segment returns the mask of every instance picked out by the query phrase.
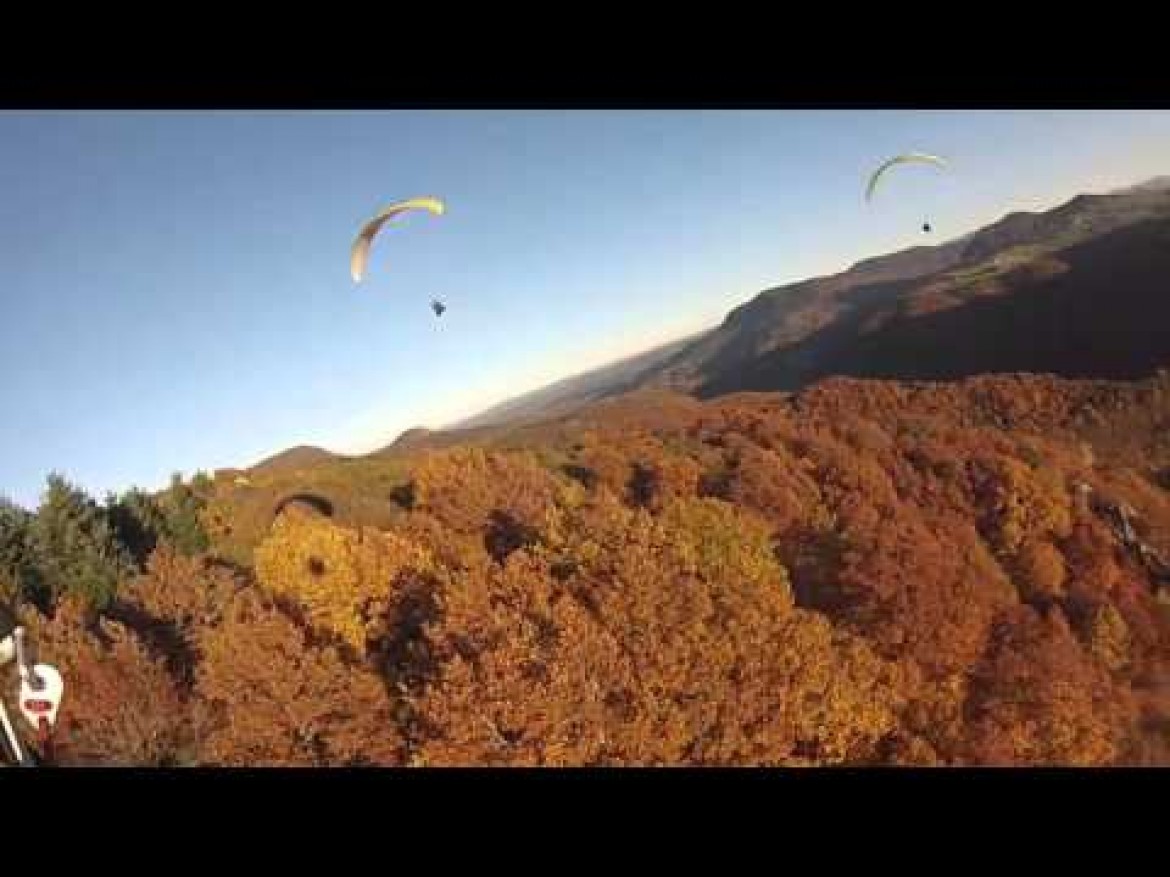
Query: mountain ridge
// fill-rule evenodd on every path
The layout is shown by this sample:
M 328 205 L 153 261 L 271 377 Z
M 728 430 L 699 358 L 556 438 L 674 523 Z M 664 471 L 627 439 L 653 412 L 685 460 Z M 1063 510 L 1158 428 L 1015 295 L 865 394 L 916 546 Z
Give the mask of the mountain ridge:
M 1103 193 L 1081 193 L 1045 211 L 1010 211 L 986 226 L 936 245 L 922 245 L 858 260 L 843 271 L 769 288 L 730 310 L 717 326 L 671 345 L 659 362 L 653 363 L 635 380 L 605 382 L 607 366 L 574 376 L 498 405 L 457 425 L 497 425 L 564 413 L 566 392 L 576 381 L 589 380 L 590 392 L 574 400 L 578 405 L 648 385 L 707 395 L 736 389 L 737 382 L 729 376 L 738 369 L 753 368 L 753 381 L 740 389 L 760 389 L 756 359 L 782 349 L 795 349 L 811 335 L 824 330 L 867 298 L 871 306 L 883 298 L 895 301 L 908 292 L 914 282 L 988 261 L 1014 248 L 1068 246 L 1158 215 L 1170 215 L 1170 176 L 1162 176 Z M 807 350 L 799 353 L 789 378 L 769 389 L 793 389 L 806 383 L 801 375 L 815 355 Z M 545 405 L 545 394 L 557 397 L 558 405 Z M 664 348 L 647 350 L 646 357 Z M 521 409 L 524 417 L 512 416 Z
M 1138 377 L 1163 361 L 1160 333 L 1170 334 L 1170 311 L 1161 306 L 1160 277 L 1170 276 L 1170 260 L 1160 259 L 1162 223 L 1170 219 L 1170 174 L 1101 193 L 1080 193 L 1044 211 L 1011 211 L 983 227 L 938 244 L 917 246 L 858 260 L 842 271 L 765 289 L 727 312 L 718 325 L 513 397 L 441 429 L 410 428 L 372 456 L 470 437 L 511 426 L 564 417 L 588 404 L 643 388 L 656 388 L 708 397 L 736 391 L 795 390 L 830 375 L 911 380 L 954 379 L 990 371 L 1048 372 L 1073 377 Z M 1010 331 L 1013 314 L 1047 340 L 1043 355 L 1025 356 L 1027 344 Z M 279 466 L 327 450 L 300 448 L 272 456 L 257 466 Z M 1138 270 L 1116 274 L 1110 265 L 1127 255 L 1138 258 Z M 1101 321 L 1111 326 L 1110 343 L 1087 341 Z M 995 355 L 1006 330 L 1011 362 L 997 363 Z M 1111 292 L 1113 279 L 1125 274 L 1130 286 L 1118 296 Z M 1075 300 L 1076 326 L 1070 325 L 1066 303 Z M 1080 371 L 1073 361 L 1082 349 L 1090 350 Z M 970 346 L 981 338 L 989 347 L 980 353 Z M 1137 252 L 1124 241 L 1145 241 Z

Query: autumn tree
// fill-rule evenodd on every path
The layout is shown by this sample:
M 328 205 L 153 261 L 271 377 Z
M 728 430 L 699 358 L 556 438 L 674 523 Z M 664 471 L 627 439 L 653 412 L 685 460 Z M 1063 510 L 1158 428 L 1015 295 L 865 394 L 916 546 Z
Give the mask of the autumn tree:
M 370 764 L 393 765 L 402 762 L 402 740 L 393 716 L 393 704 L 381 679 L 369 667 L 346 658 L 332 645 L 318 641 L 304 626 L 257 591 L 250 589 L 237 593 L 225 609 L 222 623 L 201 633 L 197 643 L 202 657 L 196 675 L 196 691 L 207 707 L 209 721 L 202 752 L 207 764 L 252 766 L 336 766 Z
M 221 623 L 223 614 L 235 594 L 251 584 L 242 574 L 205 557 L 188 557 L 165 545 L 152 552 L 143 572 L 124 583 L 106 614 L 131 630 L 156 659 L 161 660 L 184 691 L 190 690 L 200 657 L 197 644 L 200 636 Z
M 1132 697 L 1112 682 L 1106 669 L 1093 663 L 1081 648 L 1058 609 L 1042 614 L 1029 607 L 1020 607 L 1004 614 L 998 622 L 986 659 L 977 671 L 969 708 L 972 718 L 969 743 L 972 761 L 982 764 L 1076 766 L 1106 765 L 1115 762 L 1134 716 Z
M 842 610 L 836 618 L 877 641 L 889 654 L 904 654 L 943 673 L 968 668 L 982 652 L 992 618 L 998 608 L 1013 604 L 1017 599 L 1012 586 L 971 528 L 956 520 L 929 526 L 909 512 L 869 519 L 861 527 L 848 520 L 842 532 L 844 546 L 838 578 Z
M 418 448 L 212 485 L 197 477 L 153 495 L 133 490 L 100 507 L 60 480 L 35 516 L 0 503 L 0 584 L 59 602 L 56 615 L 31 615 L 47 656 L 87 689 L 70 708 L 63 752 L 76 763 L 336 765 L 365 764 L 495 765 L 1162 764 L 1170 751 L 1170 622 L 1156 565 L 1129 545 L 1088 494 L 1133 506 L 1136 537 L 1170 556 L 1170 500 L 1153 475 L 1170 465 L 1163 387 L 1008 376 L 934 385 L 832 379 L 795 394 L 742 393 L 704 402 L 658 391 L 611 399 L 548 423 L 509 428 L 446 449 Z M 295 497 L 323 497 L 329 517 L 309 513 Z M 137 563 L 120 563 L 121 541 Z
M 1021 544 L 1009 569 L 1023 599 L 1030 602 L 1047 603 L 1058 601 L 1064 596 L 1068 573 L 1066 561 L 1057 547 L 1050 542 L 1032 537 Z
M 735 764 L 865 760 L 896 721 L 897 672 L 857 638 L 833 633 L 827 621 L 794 610 L 783 569 L 776 564 L 765 524 L 716 499 L 676 501 L 656 515 L 629 509 L 607 491 L 575 511 L 561 541 L 546 550 L 519 550 L 501 567 L 453 578 L 441 595 L 442 615 L 425 628 L 437 675 L 414 701 L 420 727 L 433 730 L 414 742 L 416 757 L 427 764 Z
M 869 639 L 888 658 L 911 663 L 921 669 L 921 682 L 904 717 L 906 732 L 944 761 L 953 760 L 964 733 L 963 706 L 966 696 L 966 675 L 984 651 L 994 616 L 1000 608 L 1013 605 L 1017 598 L 1011 584 L 980 541 L 973 527 L 958 520 L 936 520 L 930 527 L 908 511 L 854 525 L 847 517 L 841 535 L 839 570 L 833 586 L 838 592 L 829 617 Z
M 60 601 L 51 620 L 33 611 L 24 618 L 39 658 L 55 665 L 68 683 L 54 735 L 55 764 L 85 766 L 180 766 L 196 762 L 201 732 L 198 707 L 185 698 L 163 662 L 154 658 L 129 628 L 107 619 L 99 619 L 95 628 L 82 597 L 69 594 Z
M 414 508 L 436 519 L 452 532 L 462 535 L 474 534 L 485 540 L 490 522 L 513 522 L 517 531 L 525 528 L 535 536 L 543 527 L 544 517 L 562 487 L 556 476 L 541 465 L 532 453 L 489 451 L 472 447 L 430 454 L 416 468 L 413 475 Z
M 338 636 L 360 655 L 365 654 L 372 623 L 385 614 L 396 581 L 405 570 L 423 574 L 434 568 L 429 552 L 404 537 L 371 529 L 354 530 L 334 525 L 330 520 L 291 511 L 277 519 L 269 536 L 256 550 L 256 571 L 259 584 L 272 595 L 282 597 L 303 608 L 309 623 Z
M 1009 458 L 998 458 L 985 471 L 986 500 L 984 522 L 987 533 L 997 549 L 1008 555 L 1015 554 L 1029 538 L 1064 538 L 1072 529 L 1072 500 L 1060 472 L 1050 467 L 1031 468 L 1025 463 Z

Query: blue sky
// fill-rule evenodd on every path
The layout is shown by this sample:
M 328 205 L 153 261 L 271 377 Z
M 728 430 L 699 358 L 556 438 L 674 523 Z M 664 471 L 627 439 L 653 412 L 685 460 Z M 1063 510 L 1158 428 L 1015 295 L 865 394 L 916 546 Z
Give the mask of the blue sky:
M 768 286 L 839 270 L 862 258 L 925 241 L 918 227 L 929 217 L 939 243 L 1016 210 L 1047 208 L 1081 191 L 1100 191 L 1170 171 L 1170 112 L 430 111 L 426 112 L 0 112 L 0 308 L 1 493 L 34 505 L 47 472 L 56 468 L 92 492 L 163 484 L 171 471 L 246 465 L 282 448 L 307 442 L 350 454 L 379 448 L 413 425 L 439 426 L 545 383 L 716 323 L 726 311 Z M 376 240 L 366 283 L 355 287 L 348 275 L 348 245 L 364 218 L 392 201 L 421 194 L 440 195 L 449 207 L 445 217 L 414 216 Z M 860 199 L 866 174 L 881 158 L 915 148 L 950 157 L 951 171 L 906 167 L 869 207 Z M 433 296 L 450 304 L 441 321 L 427 307 Z

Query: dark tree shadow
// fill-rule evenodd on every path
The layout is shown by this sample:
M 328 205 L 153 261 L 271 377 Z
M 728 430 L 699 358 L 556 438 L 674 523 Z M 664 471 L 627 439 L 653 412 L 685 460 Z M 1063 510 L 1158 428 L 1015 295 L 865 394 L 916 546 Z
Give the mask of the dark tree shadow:
M 1170 467 L 1164 467 L 1155 473 L 1153 477 L 1153 482 L 1166 491 L 1170 491 Z
M 626 499 L 628 504 L 641 508 L 649 508 L 661 491 L 661 478 L 657 470 L 640 462 L 635 462 L 632 468 L 632 473 L 626 484 Z
M 274 519 L 291 506 L 307 506 L 323 516 L 331 518 L 334 516 L 334 504 L 327 498 L 318 494 L 304 493 L 298 493 L 286 497 L 277 504 L 273 512 Z
M 133 631 L 153 658 L 161 660 L 166 670 L 183 688 L 190 690 L 194 683 L 194 676 L 198 658 L 196 651 L 175 623 L 158 617 L 137 605 L 116 599 L 106 611 L 108 617 Z
M 539 538 L 535 529 L 519 521 L 509 513 L 497 509 L 489 515 L 487 531 L 484 536 L 484 546 L 489 555 L 497 562 L 502 564 L 516 550 L 536 544 Z
M 409 511 L 413 510 L 417 504 L 417 491 L 414 482 L 406 482 L 392 489 L 390 496 L 390 500 L 395 504 L 404 510 Z
M 568 477 L 576 481 L 586 488 L 592 490 L 597 484 L 599 479 L 596 473 L 591 469 L 587 467 L 575 464 L 567 464 L 562 467 L 562 472 Z

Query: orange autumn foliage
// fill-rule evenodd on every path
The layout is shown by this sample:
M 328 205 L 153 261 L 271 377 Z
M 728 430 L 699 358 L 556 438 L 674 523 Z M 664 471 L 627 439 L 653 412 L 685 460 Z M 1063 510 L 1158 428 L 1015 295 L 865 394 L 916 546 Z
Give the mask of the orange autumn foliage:
M 1131 506 L 1139 538 L 1170 558 L 1170 494 L 1158 478 L 1170 469 L 1170 396 L 1148 382 L 1119 385 L 1007 375 L 932 386 L 830 379 L 798 394 L 738 394 L 704 402 L 657 392 L 602 402 L 556 420 L 403 451 L 280 475 L 280 496 L 317 491 L 344 514 L 329 519 L 290 506 L 274 520 L 263 482 L 218 497 L 212 507 L 226 533 L 212 557 L 185 558 L 160 548 L 143 574 L 125 582 L 98 628 L 69 606 L 34 624 L 44 652 L 76 681 L 63 720 L 62 758 L 74 763 L 285 765 L 477 765 L 1166 764 L 1170 753 L 1170 597 L 1153 564 L 1119 541 L 1116 527 L 1076 485 Z
M 383 611 L 395 579 L 405 570 L 424 572 L 433 568 L 429 553 L 406 538 L 372 529 L 354 530 L 337 526 L 323 518 L 293 513 L 283 515 L 274 523 L 270 535 L 256 550 L 256 575 L 261 586 L 274 596 L 286 598 L 304 609 L 307 621 L 320 629 L 334 633 L 361 655 L 365 652 L 369 621 Z
M 1126 722 L 1132 720 L 1134 708 L 1132 697 L 1113 683 L 1105 669 L 1094 664 L 1081 648 L 1058 610 L 1043 617 L 1031 608 L 1022 607 L 1003 617 L 983 664 L 978 668 L 971 706 L 973 719 L 969 743 L 971 760 L 978 764 L 1018 764 L 1088 766 L 1110 764 L 1119 756 Z
M 173 766 L 193 763 L 197 757 L 201 729 L 199 706 L 189 702 L 162 662 L 154 659 L 132 631 L 118 623 L 102 619 L 94 629 L 87 622 L 85 609 L 74 601 L 61 602 L 52 620 L 38 615 L 25 619 L 40 656 L 57 666 L 68 685 L 54 736 L 54 755 L 58 765 Z
M 414 706 L 433 735 L 416 743 L 417 758 L 425 764 L 771 764 L 864 760 L 896 720 L 898 668 L 879 659 L 861 640 L 833 632 L 827 621 L 792 608 L 785 576 L 768 549 L 765 527 L 717 500 L 693 500 L 669 506 L 660 519 L 626 507 L 604 492 L 596 504 L 580 510 L 577 524 L 588 522 L 588 540 L 569 539 L 556 556 L 517 552 L 502 569 L 453 581 L 442 593 L 442 616 L 425 630 L 439 669 Z
M 346 660 L 334 646 L 315 642 L 309 632 L 257 592 L 243 592 L 233 599 L 220 626 L 204 632 L 199 641 L 202 659 L 197 672 L 196 690 L 211 715 L 202 746 L 208 762 L 227 765 L 279 766 L 336 766 L 356 764 L 398 764 L 402 755 L 401 737 L 392 716 L 392 703 L 381 680 L 370 668 Z

